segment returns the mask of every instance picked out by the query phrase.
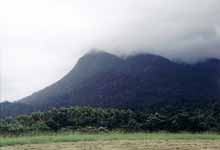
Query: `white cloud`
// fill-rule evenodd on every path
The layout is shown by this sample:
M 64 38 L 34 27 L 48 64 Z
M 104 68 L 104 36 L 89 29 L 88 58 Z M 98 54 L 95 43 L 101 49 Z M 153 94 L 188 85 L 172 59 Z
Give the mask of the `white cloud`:
M 156 53 L 171 58 L 180 58 L 189 61 L 195 60 L 206 57 L 216 57 L 220 58 L 220 29 L 220 0 L 214 0 L 138 0 L 47 0 L 6 0 L 0 2 L 0 39 L 1 61 L 1 100 L 15 100 L 30 94 L 58 80 L 72 68 L 78 58 L 90 48 L 106 49 L 113 53 L 131 53 L 139 50 Z

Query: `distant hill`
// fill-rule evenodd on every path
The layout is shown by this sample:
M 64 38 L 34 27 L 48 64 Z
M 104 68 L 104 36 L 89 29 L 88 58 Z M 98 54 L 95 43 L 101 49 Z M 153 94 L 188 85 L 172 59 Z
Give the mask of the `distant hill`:
M 8 104 L 6 108 L 4 104 L 0 104 L 0 107 L 5 107 L 3 116 L 22 114 L 37 110 L 46 110 L 51 107 L 74 106 L 114 107 L 119 108 L 144 109 L 147 106 L 160 104 L 162 103 L 169 104 L 181 101 L 192 102 L 203 102 L 215 100 L 220 101 L 220 60 L 216 59 L 209 59 L 193 64 L 176 63 L 175 62 L 160 56 L 149 54 L 139 54 L 134 56 L 130 56 L 124 59 L 105 52 L 92 52 L 81 57 L 73 69 L 63 79 L 44 89 L 14 103 Z M 14 111 L 14 105 L 22 107 L 21 111 Z

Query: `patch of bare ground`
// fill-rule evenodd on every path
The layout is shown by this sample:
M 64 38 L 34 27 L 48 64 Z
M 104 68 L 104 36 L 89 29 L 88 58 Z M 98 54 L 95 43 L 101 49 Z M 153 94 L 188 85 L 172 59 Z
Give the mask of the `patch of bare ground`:
M 166 140 L 168 141 L 162 140 L 157 140 L 159 141 L 154 140 L 150 141 L 151 140 L 143 140 L 133 141 L 123 140 L 121 141 L 106 141 L 86 142 L 82 142 L 64 143 L 44 144 L 23 145 L 13 146 L 4 147 L 0 148 L 2 150 L 220 150 L 220 141 L 214 141 L 202 140 L 198 141 L 198 140 L 193 141 L 181 140 Z
M 44 144 L 23 145 L 13 146 L 4 147 L 0 148 L 0 150 L 220 150 L 220 141 L 199 140 L 192 141 L 186 140 L 135 140 L 131 141 L 127 140 L 122 140 L 120 141 L 105 141 L 85 142 L 80 142 L 64 143 Z

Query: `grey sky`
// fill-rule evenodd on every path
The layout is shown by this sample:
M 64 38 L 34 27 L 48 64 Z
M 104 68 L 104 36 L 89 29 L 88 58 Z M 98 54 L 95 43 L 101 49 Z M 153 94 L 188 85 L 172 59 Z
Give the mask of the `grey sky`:
M 220 0 L 18 0 L 6 0 L 0 2 L 0 28 L 1 72 L 1 100 L 15 100 L 28 95 L 51 84 L 59 79 L 71 70 L 78 58 L 91 48 L 103 49 L 116 54 L 129 54 L 144 51 L 162 55 L 170 58 L 181 59 L 188 61 L 194 61 L 208 57 L 215 57 L 220 58 Z

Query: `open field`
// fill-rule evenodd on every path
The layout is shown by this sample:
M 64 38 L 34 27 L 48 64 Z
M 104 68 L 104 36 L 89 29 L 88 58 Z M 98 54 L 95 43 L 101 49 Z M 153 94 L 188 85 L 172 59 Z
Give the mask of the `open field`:
M 147 134 L 143 133 L 129 133 L 125 134 L 121 133 L 117 133 L 87 134 L 81 134 L 78 133 L 74 134 L 62 134 L 54 135 L 17 137 L 10 137 L 0 138 L 0 146 L 1 146 L 0 150 L 46 150 L 44 149 L 51 150 L 114 150 L 175 150 L 220 150 L 220 135 L 214 134 L 193 134 L 183 133 L 179 134 L 161 133 L 151 133 Z
M 167 140 L 169 141 L 163 140 L 159 140 L 147 141 L 141 140 L 133 141 L 127 140 L 123 140 L 121 141 L 109 141 L 77 142 L 67 143 L 47 144 L 23 145 L 18 146 L 4 147 L 0 150 L 220 150 L 220 142 L 214 141 L 209 141 L 205 140 L 201 141 L 191 141 L 177 140 L 179 141 L 173 140 Z

